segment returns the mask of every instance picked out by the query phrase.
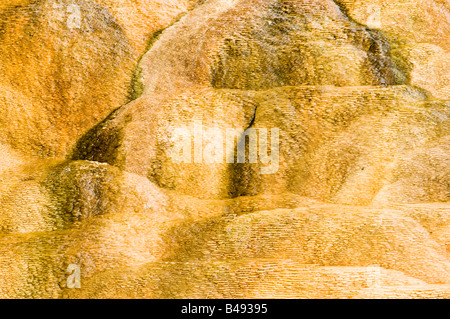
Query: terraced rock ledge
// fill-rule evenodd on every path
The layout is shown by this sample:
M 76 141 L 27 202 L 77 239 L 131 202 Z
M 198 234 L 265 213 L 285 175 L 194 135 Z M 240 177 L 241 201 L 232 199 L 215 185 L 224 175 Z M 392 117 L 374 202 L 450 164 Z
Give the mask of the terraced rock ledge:
M 7 0 L 0 3 L 0 246 L 0 298 L 449 298 L 450 294 L 450 3 L 444 0 L 399 1 L 375 0 L 172 0 Z M 195 123 L 223 132 L 228 129 L 279 129 L 279 164 L 274 174 L 262 174 L 266 164 L 246 157 L 243 164 L 224 160 L 237 149 L 218 142 L 224 152 L 217 162 L 176 163 L 173 159 L 173 128 L 190 127 Z M 81 288 L 71 289 L 67 284 L 67 266 L 76 265 L 81 269 Z

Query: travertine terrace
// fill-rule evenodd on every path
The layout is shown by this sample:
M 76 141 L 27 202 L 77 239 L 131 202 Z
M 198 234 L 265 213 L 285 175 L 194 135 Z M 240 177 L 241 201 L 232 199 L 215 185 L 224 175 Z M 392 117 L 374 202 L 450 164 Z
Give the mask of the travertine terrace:
M 448 298 L 450 294 L 450 3 L 445 0 L 115 0 L 0 0 L 0 298 Z M 261 174 L 262 163 L 195 162 L 178 164 L 172 160 L 172 128 L 192 125 L 195 121 L 217 129 L 279 129 L 279 168 L 274 174 Z M 76 265 L 81 269 L 81 289 L 67 287 L 67 266 Z

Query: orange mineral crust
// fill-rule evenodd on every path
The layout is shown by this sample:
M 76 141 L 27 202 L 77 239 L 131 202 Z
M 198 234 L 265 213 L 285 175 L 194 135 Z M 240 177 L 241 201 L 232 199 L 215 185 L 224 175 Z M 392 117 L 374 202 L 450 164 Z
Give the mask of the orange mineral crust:
M 0 298 L 314 298 L 450 298 L 450 3 L 445 0 L 104 0 L 0 0 Z

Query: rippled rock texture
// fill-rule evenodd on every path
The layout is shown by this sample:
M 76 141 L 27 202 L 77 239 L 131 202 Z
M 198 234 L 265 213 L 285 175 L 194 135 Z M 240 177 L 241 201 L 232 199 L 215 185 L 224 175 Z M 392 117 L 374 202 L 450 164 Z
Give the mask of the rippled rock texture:
M 331 0 L 10 0 L 0 3 L 0 259 L 0 298 L 449 298 L 450 291 L 450 4 L 444 0 L 399 1 Z M 72 286 L 70 269 L 80 269 L 79 284 Z M 235 132 L 229 143 L 227 131 Z

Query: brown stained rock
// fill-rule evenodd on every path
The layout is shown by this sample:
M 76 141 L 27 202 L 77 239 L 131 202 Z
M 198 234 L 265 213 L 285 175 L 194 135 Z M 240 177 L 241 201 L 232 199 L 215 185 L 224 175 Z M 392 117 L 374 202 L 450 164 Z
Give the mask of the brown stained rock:
M 254 94 L 250 93 L 204 89 L 191 92 L 187 91 L 171 97 L 163 95 L 151 95 L 140 99 L 122 108 L 116 112 L 96 129 L 88 133 L 79 143 L 72 157 L 74 159 L 79 159 L 104 162 L 117 166 L 125 170 L 148 178 L 161 187 L 177 191 L 183 194 L 193 195 L 203 198 L 227 198 L 231 196 L 230 165 L 226 164 L 225 153 L 232 153 L 234 149 L 226 149 L 225 133 L 227 129 L 232 128 L 245 130 L 250 125 L 255 109 Z M 219 145 L 224 155 L 219 163 L 195 163 L 196 151 L 192 149 L 188 162 L 176 163 L 172 157 L 172 150 L 177 144 L 176 129 L 192 131 L 196 122 L 206 130 L 216 128 L 223 137 L 223 142 Z M 211 142 L 205 136 L 199 152 L 203 159 L 205 147 Z
M 367 85 L 384 85 L 404 83 L 407 75 L 395 65 L 390 56 L 389 44 L 382 34 L 350 20 L 333 1 L 259 1 L 241 0 L 239 1 L 208 1 L 182 18 L 178 23 L 164 32 L 155 46 L 143 57 L 141 64 L 146 92 L 170 91 L 188 87 L 209 85 L 219 88 L 252 89 L 266 89 L 281 86 L 310 85 L 331 85 L 344 86 Z
M 77 3 L 85 20 L 79 28 L 71 28 L 52 10 L 57 1 L 30 1 L 11 0 L 0 3 L 0 261 L 0 297 L 16 298 L 449 298 L 450 194 L 448 71 L 448 1 L 442 1 L 217 0 L 197 1 L 119 0 L 62 0 L 62 7 Z M 235 159 L 236 146 L 205 139 L 197 146 L 192 141 L 190 163 L 174 161 L 177 128 L 189 135 L 197 124 L 223 132 L 229 129 L 279 129 L 279 166 L 273 174 L 261 173 L 268 163 L 252 163 L 248 155 L 243 163 L 226 163 L 226 154 Z M 216 163 L 195 162 L 195 147 L 223 147 L 223 158 Z M 68 289 L 66 269 L 71 263 L 81 268 L 81 289 Z M 366 16 L 370 5 L 382 6 L 382 23 L 379 28 Z
M 63 157 L 82 134 L 105 117 L 113 110 L 129 101 L 131 84 L 136 63 L 145 51 L 147 42 L 153 33 L 171 24 L 176 17 L 189 8 L 188 1 L 173 2 L 169 4 L 157 1 L 125 1 L 119 2 L 80 0 L 16 1 L 0 7 L 0 69 L 2 93 L 0 99 L 0 108 L 3 130 L 0 139 L 26 154 L 42 157 Z
M 127 83 L 132 65 L 132 50 L 128 40 L 121 27 L 107 10 L 91 2 L 81 1 L 70 3 L 80 8 L 80 14 L 83 19 L 79 25 L 70 25 L 65 9 L 69 6 L 69 2 L 44 1 L 36 2 L 2 11 L 0 38 L 0 71 L 3 83 L 7 83 L 14 92 L 18 92 L 29 100 L 20 114 L 14 114 L 18 109 L 11 112 L 15 121 L 22 117 L 23 124 L 16 127 L 6 124 L 5 128 L 12 137 L 20 137 L 14 141 L 16 148 L 26 153 L 43 157 L 62 156 L 81 133 L 112 110 L 125 102 Z M 41 140 L 34 143 L 28 139 L 29 128 L 36 131 L 32 137 Z M 1 106 L 2 110 L 14 108 L 15 102 Z
M 199 91 L 187 91 L 171 98 L 152 95 L 140 99 L 116 112 L 81 140 L 72 159 L 92 160 L 109 163 L 130 172 L 145 176 L 162 187 L 202 198 L 222 198 L 261 194 L 279 194 L 291 192 L 326 201 L 349 204 L 367 204 L 382 201 L 391 184 L 397 184 L 398 162 L 439 141 L 447 141 L 448 131 L 448 108 L 446 102 L 432 102 L 422 91 L 406 86 L 393 86 L 388 88 L 372 87 L 337 88 L 333 87 L 289 87 L 260 92 L 204 89 L 197 95 Z M 190 162 L 177 164 L 172 157 L 173 143 L 170 138 L 178 127 L 192 128 L 196 121 L 200 121 L 205 131 L 213 126 L 219 128 L 222 136 L 226 136 L 226 130 L 237 126 L 247 130 L 254 115 L 251 127 L 258 129 L 280 128 L 279 169 L 273 174 L 262 174 L 261 169 L 268 165 L 248 163 L 248 149 L 246 164 L 227 164 L 225 155 L 219 164 L 194 163 L 194 147 L 190 147 L 192 153 Z M 442 179 L 434 181 L 437 185 L 433 188 L 419 184 L 427 189 L 428 195 L 421 196 L 405 193 L 402 202 L 448 200 L 448 183 Z M 435 173 L 436 169 L 422 161 L 421 177 Z M 236 153 L 235 149 L 227 149 L 228 145 L 225 137 L 219 147 L 229 153 Z M 447 161 L 436 159 L 444 167 L 448 166 Z M 203 141 L 201 152 L 205 150 L 208 141 Z
M 409 64 L 411 84 L 427 89 L 438 98 L 448 99 L 450 92 L 450 37 L 450 7 L 448 1 L 444 0 L 404 1 L 380 0 L 371 1 L 361 0 L 336 0 L 346 11 L 350 17 L 360 23 L 364 24 L 381 31 L 393 41 L 394 51 L 399 55 L 405 57 L 403 61 Z
M 149 40 L 154 33 L 163 29 L 172 24 L 178 18 L 189 10 L 193 8 L 197 1 L 195 0 L 178 0 L 174 1 L 156 0 L 95 0 L 95 2 L 108 9 L 123 28 L 135 51 L 140 56 L 147 47 Z

